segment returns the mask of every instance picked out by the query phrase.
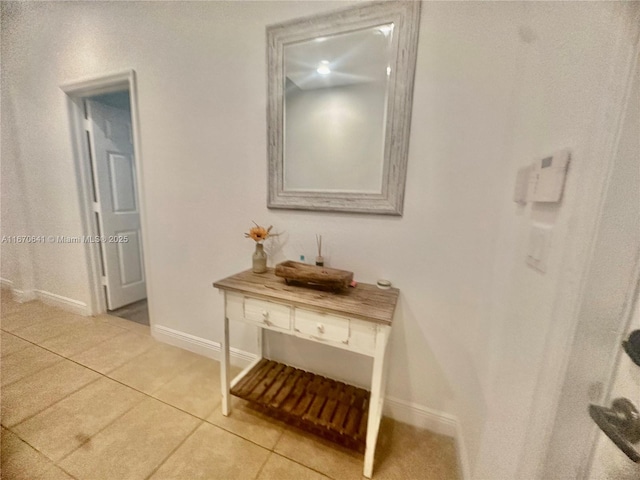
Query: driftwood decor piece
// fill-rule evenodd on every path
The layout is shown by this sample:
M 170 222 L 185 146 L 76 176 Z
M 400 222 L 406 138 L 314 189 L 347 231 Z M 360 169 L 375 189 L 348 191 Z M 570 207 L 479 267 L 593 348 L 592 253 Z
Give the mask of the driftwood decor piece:
M 292 261 L 286 261 L 277 265 L 275 269 L 275 275 L 284 278 L 287 283 L 292 282 L 302 284 L 306 286 L 317 287 L 336 290 L 347 288 L 353 280 L 353 272 L 313 265 Z

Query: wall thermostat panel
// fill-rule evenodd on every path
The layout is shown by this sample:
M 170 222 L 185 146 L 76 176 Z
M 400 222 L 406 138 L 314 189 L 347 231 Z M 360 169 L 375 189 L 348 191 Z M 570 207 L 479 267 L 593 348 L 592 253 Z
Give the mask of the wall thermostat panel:
M 530 194 L 532 202 L 558 202 L 561 200 L 566 178 L 570 157 L 570 152 L 567 148 L 552 155 L 541 159 L 534 162 L 531 180 Z

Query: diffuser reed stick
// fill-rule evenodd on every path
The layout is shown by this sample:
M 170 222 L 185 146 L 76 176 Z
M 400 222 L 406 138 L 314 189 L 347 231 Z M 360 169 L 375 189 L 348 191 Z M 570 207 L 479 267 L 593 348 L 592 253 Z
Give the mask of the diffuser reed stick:
M 318 251 L 318 255 L 317 255 L 315 264 L 318 266 L 324 266 L 324 259 L 322 255 L 322 235 L 320 235 L 316 234 L 316 239 Z

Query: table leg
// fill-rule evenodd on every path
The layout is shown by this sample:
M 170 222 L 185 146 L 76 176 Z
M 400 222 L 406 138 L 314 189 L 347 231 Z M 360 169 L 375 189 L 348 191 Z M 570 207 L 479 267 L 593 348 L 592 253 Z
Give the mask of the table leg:
M 382 406 L 384 394 L 384 389 L 385 355 L 388 337 L 388 331 L 384 328 L 379 328 L 376 340 L 376 347 L 373 365 L 370 400 L 367 425 L 366 445 L 364 463 L 364 476 L 368 478 L 372 478 L 375 451 L 382 412 Z
M 222 409 L 222 413 L 224 416 L 228 416 L 231 410 L 230 401 L 230 374 L 229 363 L 230 359 L 229 354 L 229 321 L 225 314 L 224 323 L 224 331 L 221 346 L 221 371 L 220 375 L 221 381 Z
M 260 327 L 255 327 L 258 329 L 257 336 L 257 344 L 258 350 L 257 354 L 259 358 L 263 358 L 264 346 L 264 329 Z

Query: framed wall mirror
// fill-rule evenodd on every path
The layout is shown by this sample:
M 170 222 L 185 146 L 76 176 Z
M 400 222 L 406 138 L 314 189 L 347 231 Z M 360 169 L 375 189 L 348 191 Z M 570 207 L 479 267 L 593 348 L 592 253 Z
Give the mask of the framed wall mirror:
M 268 208 L 276 208 L 355 212 L 402 216 L 420 12 L 420 1 L 370 3 L 330 13 L 295 20 L 267 27 L 268 125 Z

